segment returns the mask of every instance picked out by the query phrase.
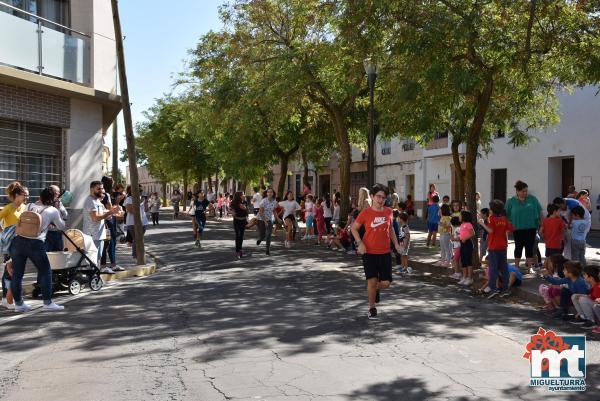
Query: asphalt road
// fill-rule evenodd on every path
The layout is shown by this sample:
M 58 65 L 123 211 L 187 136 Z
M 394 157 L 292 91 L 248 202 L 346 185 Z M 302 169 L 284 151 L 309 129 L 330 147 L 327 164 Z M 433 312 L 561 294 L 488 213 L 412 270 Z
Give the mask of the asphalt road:
M 546 389 L 529 388 L 529 364 L 522 356 L 529 338 L 541 326 L 567 334 L 578 334 L 577 328 L 552 320 L 525 306 L 477 300 L 460 291 L 415 279 L 397 279 L 390 290 L 383 293 L 378 322 L 366 319 L 366 289 L 358 258 L 303 244 L 288 250 L 276 242 L 270 259 L 254 244 L 255 232 L 251 232 L 245 244 L 251 254 L 240 262 L 233 258 L 233 231 L 230 222 L 209 222 L 203 249 L 195 249 L 188 221 L 170 222 L 148 232 L 147 241 L 162 263 L 159 272 L 146 278 L 132 279 L 68 301 L 65 312 L 52 313 L 42 312 L 15 317 L 4 310 L 0 315 L 0 399 L 13 401 L 56 400 L 372 400 L 385 401 L 426 400 L 512 400 L 600 400 L 600 344 L 597 339 L 587 339 L 587 392 L 582 394 L 549 393 Z

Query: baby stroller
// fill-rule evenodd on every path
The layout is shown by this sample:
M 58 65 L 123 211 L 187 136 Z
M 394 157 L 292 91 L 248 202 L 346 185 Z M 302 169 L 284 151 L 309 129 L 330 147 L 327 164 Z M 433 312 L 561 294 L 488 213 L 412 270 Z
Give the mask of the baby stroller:
M 62 291 L 66 289 L 73 295 L 79 294 L 84 285 L 88 285 L 92 291 L 98 291 L 102 288 L 104 283 L 100 275 L 100 271 L 97 265 L 92 261 L 96 259 L 97 252 L 91 237 L 84 234 L 79 230 L 73 229 L 61 232 L 66 239 L 66 250 L 63 252 L 47 252 L 52 271 L 52 279 L 53 291 Z M 36 282 L 33 289 L 32 296 L 36 298 L 41 295 L 41 289 Z

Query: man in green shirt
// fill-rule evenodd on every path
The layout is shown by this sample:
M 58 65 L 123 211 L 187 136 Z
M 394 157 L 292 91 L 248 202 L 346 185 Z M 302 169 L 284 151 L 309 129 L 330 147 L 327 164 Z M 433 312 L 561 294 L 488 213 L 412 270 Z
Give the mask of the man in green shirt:
M 516 229 L 513 234 L 515 243 L 514 260 L 515 258 L 515 266 L 519 267 L 520 260 L 522 256 L 523 247 L 525 250 L 526 262 L 529 267 L 535 264 L 535 243 L 537 232 L 543 219 L 542 210 L 541 205 L 536 197 L 528 194 L 528 185 L 520 180 L 515 185 L 516 195 L 508 200 L 506 204 L 506 209 L 507 217 Z

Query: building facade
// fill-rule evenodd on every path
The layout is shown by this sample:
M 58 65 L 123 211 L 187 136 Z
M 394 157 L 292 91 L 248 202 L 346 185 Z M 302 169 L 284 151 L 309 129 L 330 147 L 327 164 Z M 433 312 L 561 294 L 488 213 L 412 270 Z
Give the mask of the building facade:
M 0 109 L 0 206 L 8 202 L 3 190 L 12 181 L 19 180 L 29 187 L 32 197 L 37 196 L 43 188 L 54 183 L 73 193 L 71 225 L 77 225 L 85 197 L 89 194 L 89 181 L 101 179 L 105 166 L 103 137 L 119 112 L 121 107 L 116 85 L 117 65 L 111 5 L 110 0 L 33 0 L 29 1 L 0 1 Z
M 568 186 L 574 185 L 577 190 L 585 189 L 589 191 L 593 207 L 592 218 L 592 229 L 600 229 L 600 160 L 599 154 L 600 127 L 598 123 L 598 112 L 600 108 L 600 99 L 597 95 L 597 89 L 590 87 L 576 90 L 573 94 L 564 93 L 560 95 L 560 105 L 561 124 L 533 135 L 537 139 L 528 146 L 515 148 L 510 144 L 507 138 L 496 138 L 493 148 L 493 152 L 479 160 L 477 166 L 477 188 L 481 192 L 483 204 L 487 204 L 491 198 L 504 200 L 515 195 L 513 185 L 519 179 L 529 184 L 529 191 L 536 196 L 544 207 L 556 197 L 566 195 Z

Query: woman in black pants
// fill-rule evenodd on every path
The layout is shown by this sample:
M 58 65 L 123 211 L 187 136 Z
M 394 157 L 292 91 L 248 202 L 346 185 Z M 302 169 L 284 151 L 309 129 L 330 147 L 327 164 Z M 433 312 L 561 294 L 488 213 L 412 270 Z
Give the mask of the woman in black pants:
M 235 238 L 236 256 L 239 260 L 243 256 L 242 251 L 242 247 L 244 236 L 245 229 L 247 224 L 248 211 L 247 207 L 243 204 L 243 196 L 242 192 L 236 192 L 234 196 L 233 200 L 230 206 L 233 216 L 233 222 L 235 234 Z
M 515 243 L 515 250 L 514 252 L 515 264 L 518 268 L 522 257 L 523 249 L 525 249 L 526 262 L 528 267 L 532 267 L 535 263 L 536 258 L 535 249 L 536 234 L 543 218 L 541 205 L 535 196 L 529 194 L 527 184 L 521 181 L 517 181 L 515 185 L 516 195 L 508 200 L 506 204 L 506 209 L 507 217 L 515 228 L 513 235 Z

